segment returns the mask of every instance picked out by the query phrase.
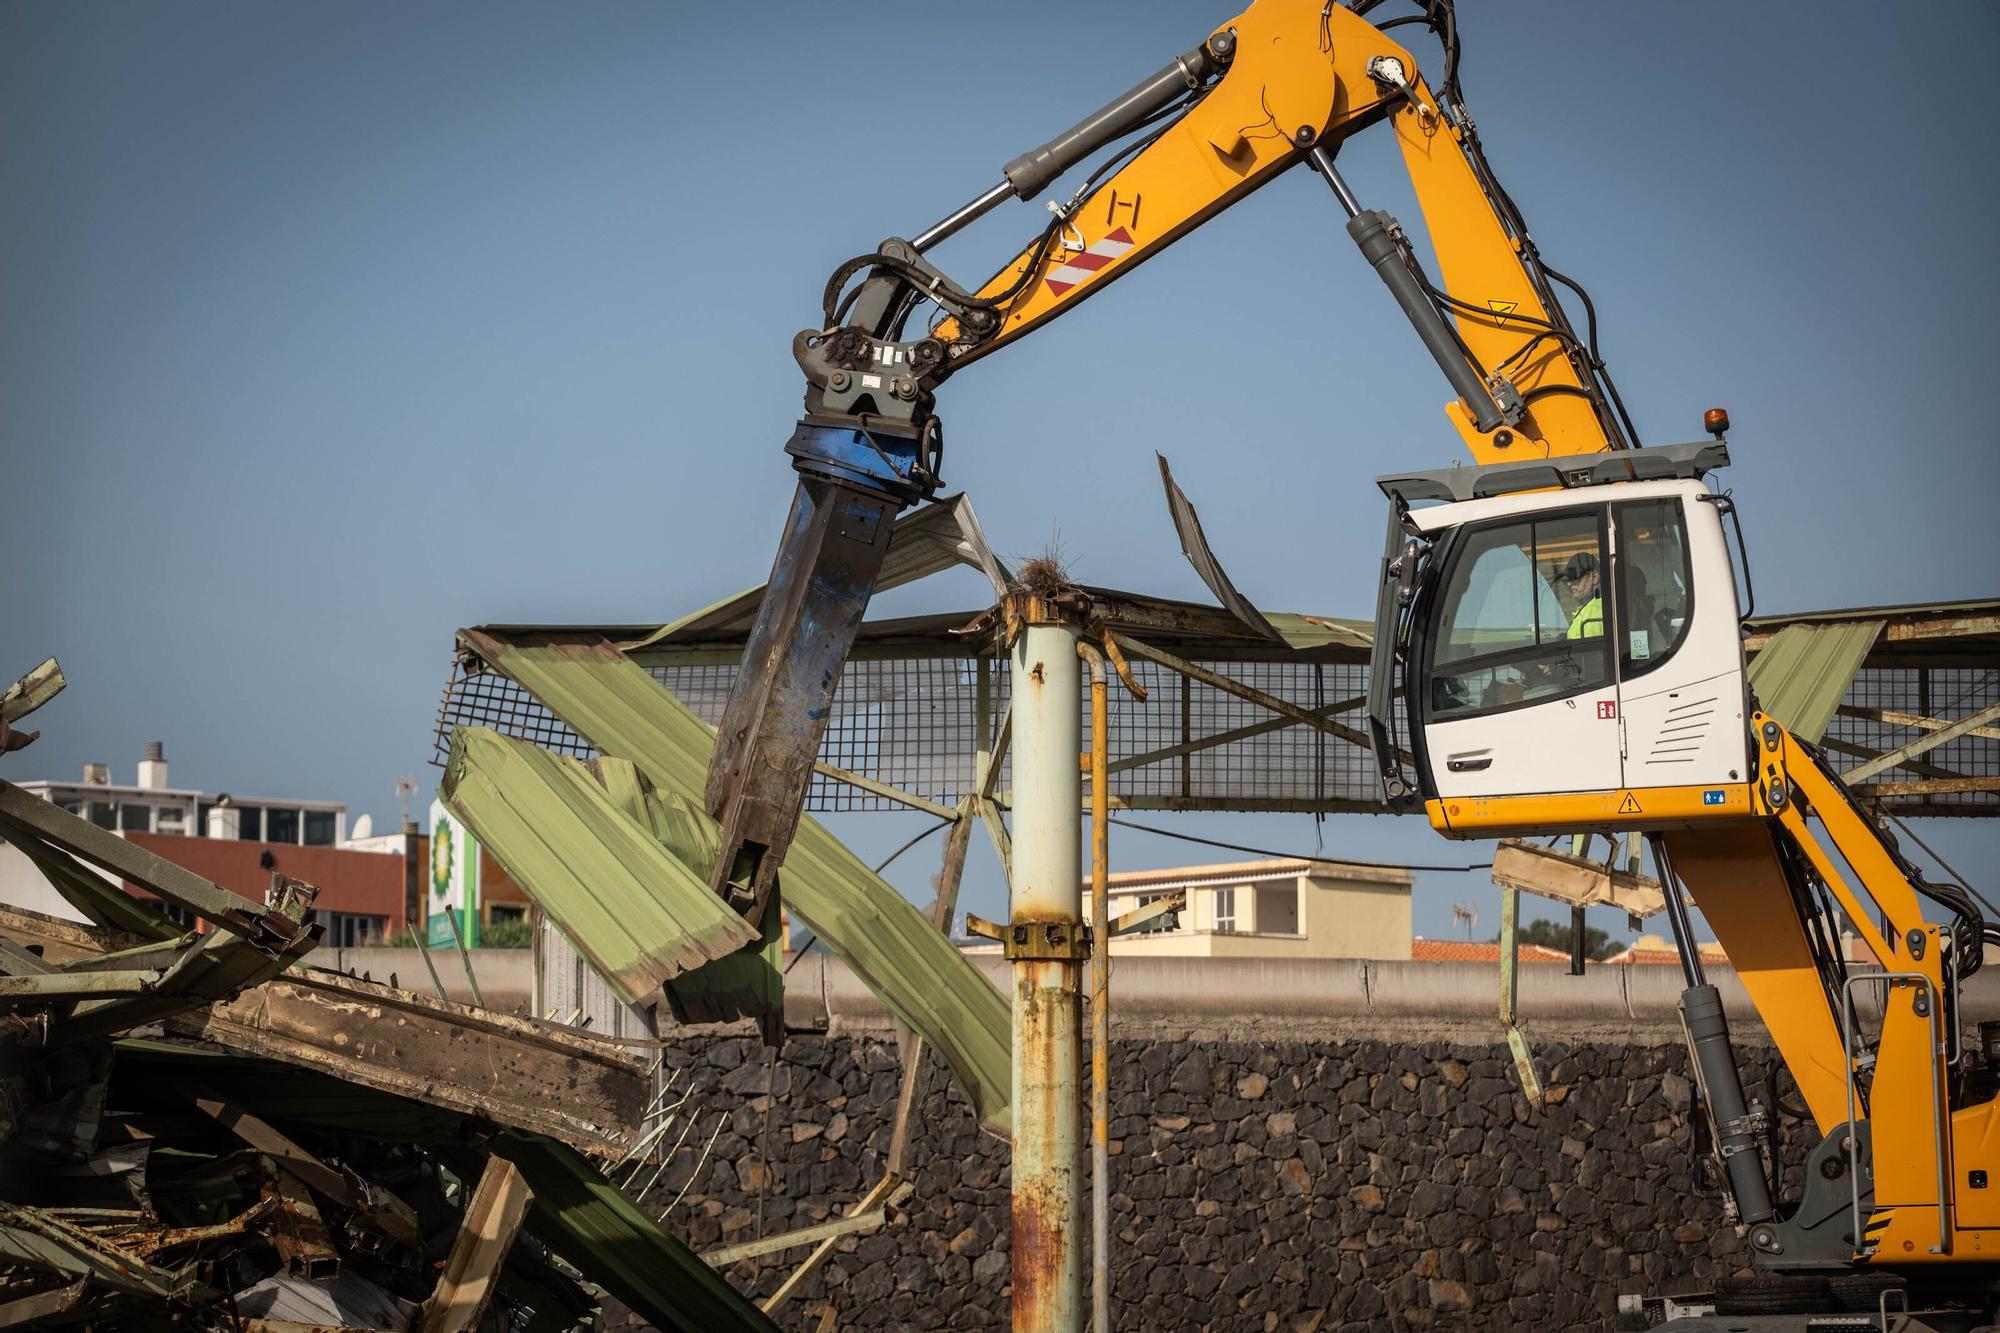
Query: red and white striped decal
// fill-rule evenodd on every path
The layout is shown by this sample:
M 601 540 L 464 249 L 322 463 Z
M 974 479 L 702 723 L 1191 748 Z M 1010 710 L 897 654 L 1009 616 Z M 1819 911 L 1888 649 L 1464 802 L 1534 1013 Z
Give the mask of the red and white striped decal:
M 1127 229 L 1122 226 L 1082 251 L 1072 254 L 1066 263 L 1050 272 L 1045 280 L 1052 295 L 1060 296 L 1132 248 L 1135 242 Z

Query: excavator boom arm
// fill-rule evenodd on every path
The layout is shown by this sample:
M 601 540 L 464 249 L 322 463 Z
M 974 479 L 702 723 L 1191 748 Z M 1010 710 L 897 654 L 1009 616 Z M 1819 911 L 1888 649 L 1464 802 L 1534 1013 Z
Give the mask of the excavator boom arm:
M 1443 282 L 1421 295 L 1450 316 L 1441 363 L 1455 382 L 1459 368 L 1473 373 L 1467 391 L 1447 408 L 1478 462 L 1599 452 L 1626 443 L 1607 415 L 1600 419 L 1586 348 L 1548 295 L 1532 245 L 1486 173 L 1470 117 L 1443 104 L 1421 77 L 1411 53 L 1351 11 L 1288 0 L 1261 0 L 1217 30 L 1203 49 L 1222 47 L 1234 55 L 1225 72 L 1118 169 L 1055 206 L 1059 217 L 972 295 L 996 309 L 999 323 L 987 332 L 948 316 L 929 333 L 948 349 L 943 364 L 950 374 L 1043 326 L 1304 159 L 1338 182 L 1330 163 L 1343 140 L 1386 121 L 1394 131 L 1435 251 Z M 1516 422 L 1495 420 L 1491 377 L 1503 377 L 1526 406 Z M 1334 192 L 1352 216 L 1368 216 L 1341 181 Z M 1394 262 L 1416 265 L 1398 233 L 1390 236 Z M 1425 335 L 1432 311 L 1412 313 Z
M 911 240 L 894 239 L 837 267 L 822 296 L 822 324 L 796 334 L 793 353 L 807 379 L 806 414 L 788 447 L 801 478 L 769 587 L 720 727 L 709 776 L 707 807 L 725 826 L 712 886 L 758 920 L 797 821 L 844 660 L 871 595 L 895 511 L 936 492 L 943 443 L 934 392 L 952 374 L 1051 321 L 1303 159 L 1323 176 L 1349 218 L 1348 230 L 1456 391 L 1446 410 L 1479 462 L 1595 453 L 1629 444 L 1601 367 L 1562 312 L 1524 225 L 1490 172 L 1465 109 L 1424 82 L 1410 53 L 1356 13 L 1318 0 L 1257 0 L 1196 47 L 1063 134 L 1005 165 L 1002 183 Z M 967 289 L 929 260 L 929 249 L 1008 197 L 1029 198 L 1100 148 L 1138 134 L 1068 198 L 1051 204 L 1052 221 L 986 282 Z M 1385 213 L 1363 208 L 1333 163 L 1344 139 L 1382 122 L 1393 126 L 1428 224 L 1444 286 L 1427 277 L 1403 228 Z M 927 327 L 909 327 L 928 303 L 941 312 Z M 1430 0 L 1432 21 L 1450 5 Z

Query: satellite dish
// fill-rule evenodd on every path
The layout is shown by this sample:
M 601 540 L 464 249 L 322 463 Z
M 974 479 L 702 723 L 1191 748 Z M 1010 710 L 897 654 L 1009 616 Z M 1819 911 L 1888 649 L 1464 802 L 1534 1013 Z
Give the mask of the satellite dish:
M 373 835 L 372 816 L 366 812 L 357 817 L 351 828 L 350 835 L 350 840 L 356 841 L 369 838 Z

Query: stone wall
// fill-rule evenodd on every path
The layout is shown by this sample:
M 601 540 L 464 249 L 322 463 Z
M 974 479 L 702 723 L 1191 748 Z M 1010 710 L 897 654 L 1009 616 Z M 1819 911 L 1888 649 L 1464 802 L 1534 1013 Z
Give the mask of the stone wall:
M 1686 1053 L 1666 1033 L 1537 1040 L 1549 1105 L 1533 1112 L 1517 1089 L 1506 1047 L 1489 1021 L 1431 1024 L 1396 1036 L 1266 1041 L 1135 1036 L 1115 1041 L 1111 1172 L 1115 1327 L 1126 1330 L 1316 1330 L 1350 1328 L 1612 1328 L 1619 1291 L 1691 1285 L 1737 1270 L 1745 1255 L 1716 1198 L 1692 1177 Z M 792 1038 L 776 1061 L 750 1037 L 718 1037 L 667 1052 L 696 1119 L 686 1147 L 648 1198 L 657 1212 L 694 1178 L 668 1224 L 702 1250 L 837 1217 L 881 1174 L 901 1071 L 893 1040 L 853 1036 Z M 847 1238 L 780 1319 L 781 1327 L 818 1327 L 806 1314 L 833 1305 L 841 1329 L 999 1329 L 1008 1326 L 1008 1151 L 979 1133 L 968 1108 L 933 1060 L 912 1159 L 915 1190 L 900 1221 L 876 1233 Z M 738 1287 L 763 1297 L 808 1253 L 804 1248 L 730 1269 Z M 1747 1080 L 1770 1070 L 1770 1048 L 1742 1042 Z M 723 1125 L 704 1158 L 697 1151 Z

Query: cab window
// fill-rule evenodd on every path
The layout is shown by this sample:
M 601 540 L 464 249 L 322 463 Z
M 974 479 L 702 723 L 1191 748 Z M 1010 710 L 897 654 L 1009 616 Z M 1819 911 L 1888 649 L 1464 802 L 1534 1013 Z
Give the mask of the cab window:
M 1469 530 L 1458 545 L 1444 583 L 1433 644 L 1427 710 L 1433 720 L 1497 711 L 1601 688 L 1610 682 L 1609 626 L 1598 584 L 1605 566 L 1602 526 L 1596 510 L 1509 521 Z
M 1612 508 L 1616 537 L 1621 678 L 1629 681 L 1661 666 L 1686 637 L 1692 618 L 1692 579 L 1686 527 L 1679 498 L 1668 498 L 1622 503 Z

